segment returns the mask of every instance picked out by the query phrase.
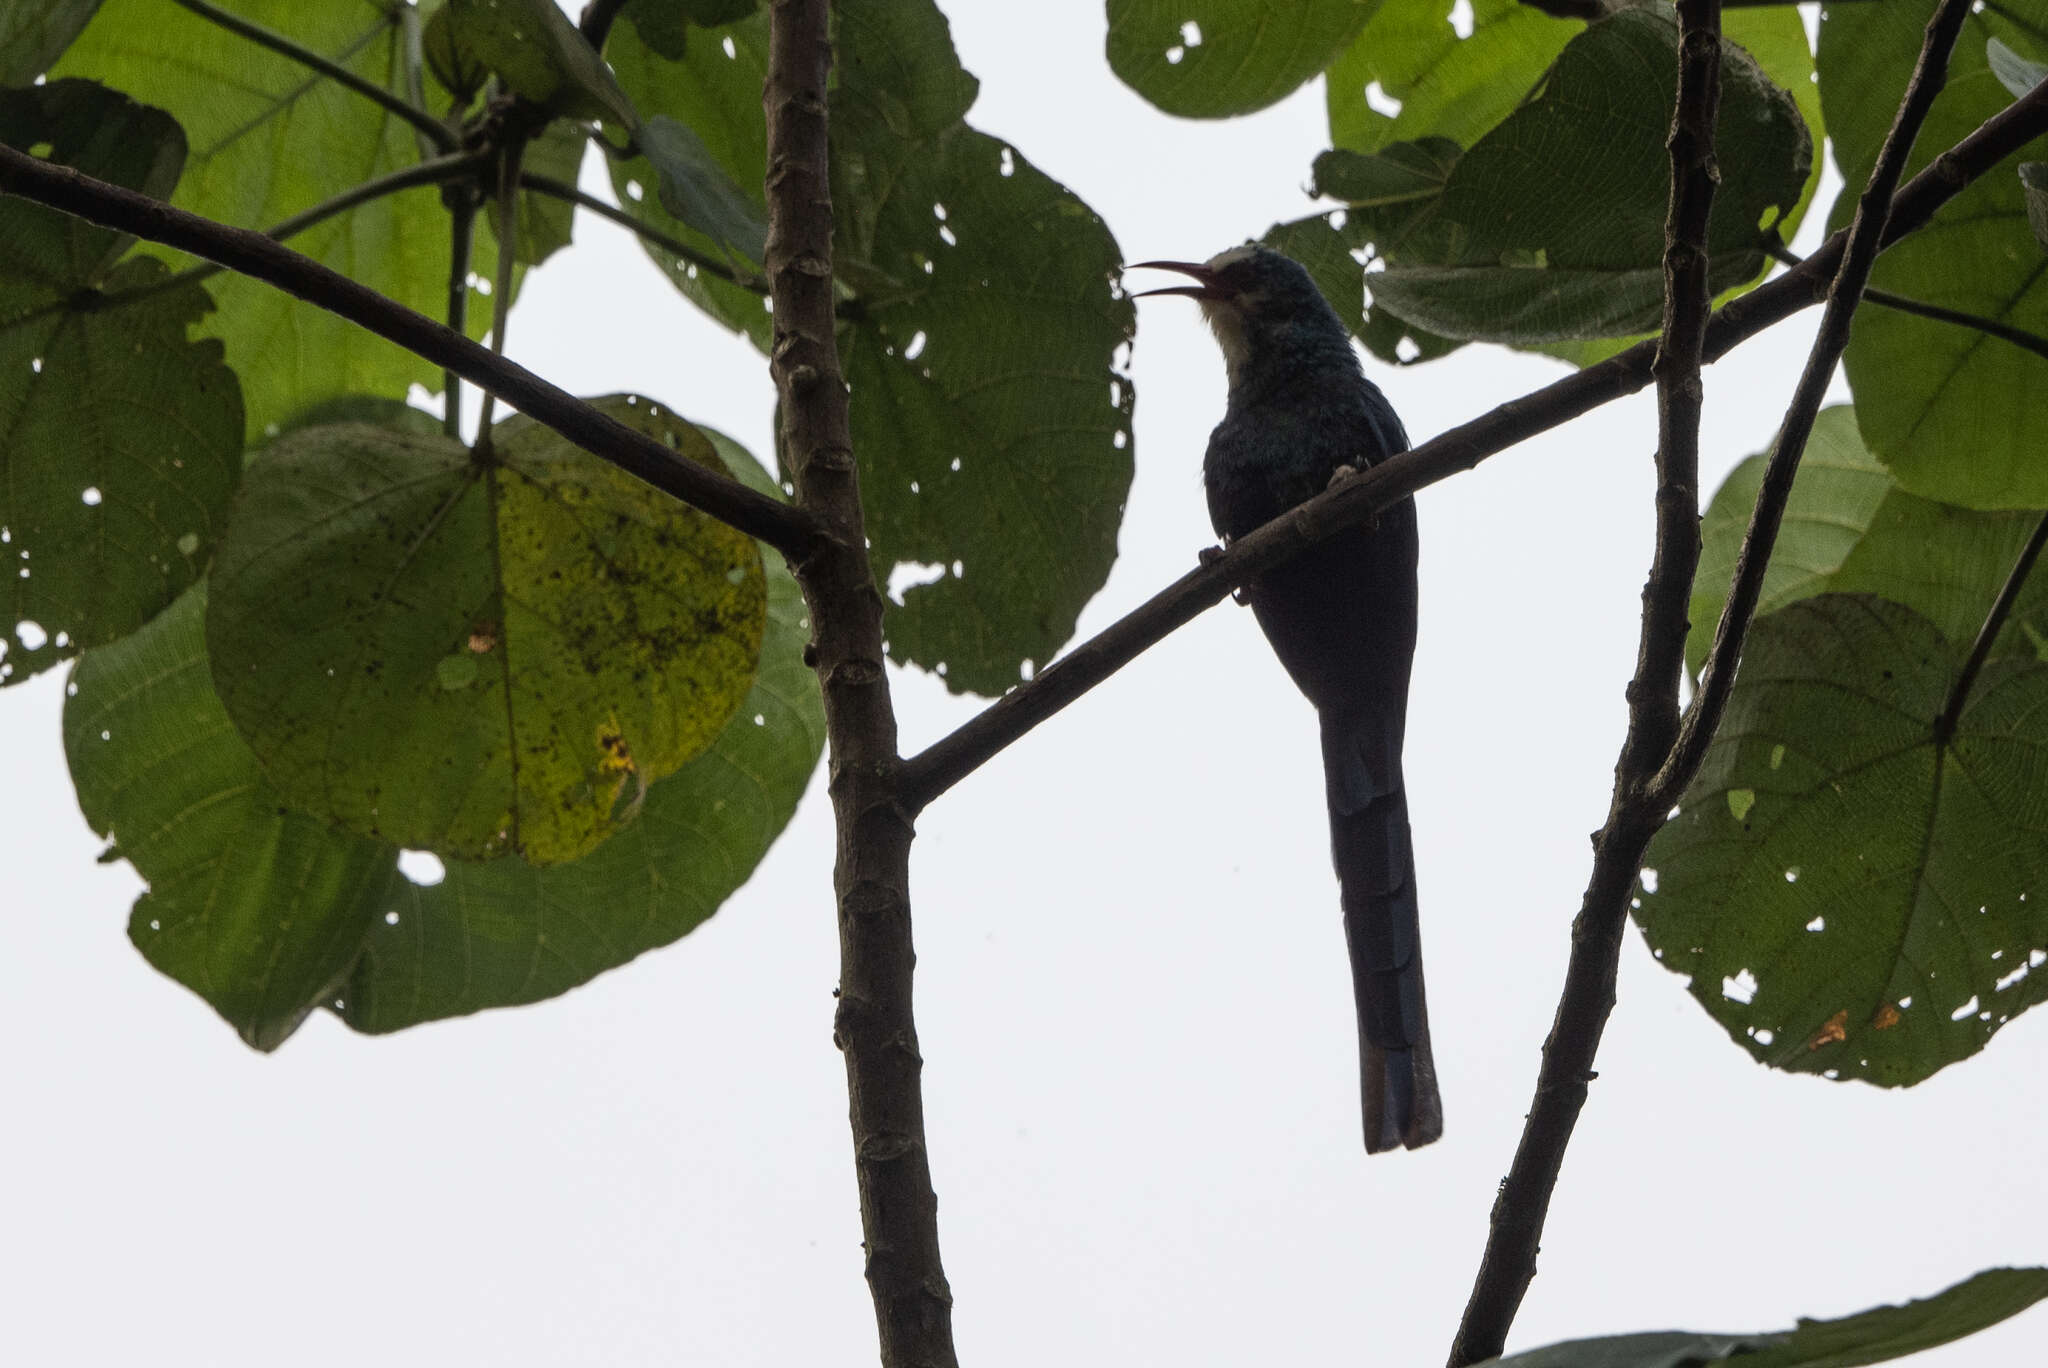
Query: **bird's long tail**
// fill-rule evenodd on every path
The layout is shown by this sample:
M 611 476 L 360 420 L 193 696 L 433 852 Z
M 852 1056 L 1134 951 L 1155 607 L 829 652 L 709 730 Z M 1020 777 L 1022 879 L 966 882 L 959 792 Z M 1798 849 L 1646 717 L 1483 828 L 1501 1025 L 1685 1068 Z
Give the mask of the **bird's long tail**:
M 1334 861 L 1339 880 L 1359 1026 L 1365 1148 L 1369 1153 L 1428 1144 L 1441 1137 L 1443 1118 L 1428 1032 L 1411 832 L 1400 770 L 1398 739 L 1385 736 L 1383 727 L 1324 716 L 1323 735 Z

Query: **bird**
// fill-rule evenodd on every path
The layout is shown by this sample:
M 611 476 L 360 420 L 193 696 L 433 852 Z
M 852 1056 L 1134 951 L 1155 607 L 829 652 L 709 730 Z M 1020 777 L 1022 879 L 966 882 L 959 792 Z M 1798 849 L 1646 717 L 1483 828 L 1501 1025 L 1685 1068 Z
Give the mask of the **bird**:
M 1374 525 L 1347 528 L 1260 575 L 1241 591 L 1282 665 L 1318 713 L 1331 838 L 1357 1011 L 1364 1139 L 1368 1153 L 1424 1146 L 1441 1137 L 1442 1114 L 1425 1004 L 1413 846 L 1402 768 L 1406 713 L 1417 628 L 1418 521 L 1412 497 L 1383 510 Z M 1302 265 L 1270 247 L 1247 243 L 1201 262 L 1149 261 L 1134 266 L 1177 272 L 1194 281 L 1132 295 L 1182 295 L 1196 300 L 1223 353 L 1227 377 L 1226 410 L 1207 444 L 1202 474 L 1212 524 L 1226 544 L 1289 512 L 1350 470 L 1368 467 L 1409 448 L 1406 432 L 1386 396 L 1363 372 L 1346 327 Z

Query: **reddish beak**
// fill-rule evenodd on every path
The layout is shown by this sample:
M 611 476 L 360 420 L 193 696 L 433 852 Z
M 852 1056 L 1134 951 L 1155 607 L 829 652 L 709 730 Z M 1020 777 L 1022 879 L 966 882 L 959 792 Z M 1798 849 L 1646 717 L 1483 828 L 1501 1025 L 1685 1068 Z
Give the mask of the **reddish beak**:
M 1157 260 L 1132 264 L 1124 269 L 1158 269 L 1176 272 L 1193 277 L 1198 283 L 1194 285 L 1173 286 L 1138 292 L 1131 295 L 1132 299 L 1162 295 L 1177 295 L 1200 299 L 1221 298 L 1223 293 L 1216 288 L 1215 271 L 1200 263 Z

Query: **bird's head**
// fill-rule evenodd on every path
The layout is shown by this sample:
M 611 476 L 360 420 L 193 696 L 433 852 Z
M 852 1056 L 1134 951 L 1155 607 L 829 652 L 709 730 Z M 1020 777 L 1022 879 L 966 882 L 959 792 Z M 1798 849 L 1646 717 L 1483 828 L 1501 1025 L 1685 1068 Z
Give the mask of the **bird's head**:
M 1249 242 L 1202 262 L 1147 261 L 1133 267 L 1176 271 L 1192 278 L 1195 283 L 1139 292 L 1134 298 L 1152 295 L 1182 295 L 1195 299 L 1221 346 L 1231 384 L 1266 364 L 1299 366 L 1325 359 L 1355 369 L 1356 363 L 1345 326 L 1302 266 L 1275 250 Z

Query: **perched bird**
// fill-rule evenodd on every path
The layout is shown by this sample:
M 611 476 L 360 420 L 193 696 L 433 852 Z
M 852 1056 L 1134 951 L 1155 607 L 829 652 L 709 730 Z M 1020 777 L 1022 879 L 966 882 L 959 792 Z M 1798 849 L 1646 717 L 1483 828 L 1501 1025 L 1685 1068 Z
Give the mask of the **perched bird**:
M 1428 1036 L 1411 835 L 1401 769 L 1405 718 L 1417 624 L 1417 525 L 1410 498 L 1383 512 L 1375 524 L 1337 534 L 1256 579 L 1245 594 L 1278 658 L 1319 714 L 1331 833 L 1359 1022 L 1365 1146 L 1369 1152 L 1428 1144 L 1442 1134 L 1442 1112 Z M 1158 261 L 1139 264 L 1189 275 L 1196 283 L 1142 292 L 1195 298 L 1225 355 L 1228 405 L 1206 448 L 1204 478 L 1212 522 L 1225 541 L 1241 537 L 1319 493 L 1345 468 L 1365 468 L 1409 447 L 1402 425 L 1382 392 L 1364 376 L 1342 321 L 1300 265 L 1263 245 L 1246 245 L 1200 263 Z

